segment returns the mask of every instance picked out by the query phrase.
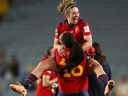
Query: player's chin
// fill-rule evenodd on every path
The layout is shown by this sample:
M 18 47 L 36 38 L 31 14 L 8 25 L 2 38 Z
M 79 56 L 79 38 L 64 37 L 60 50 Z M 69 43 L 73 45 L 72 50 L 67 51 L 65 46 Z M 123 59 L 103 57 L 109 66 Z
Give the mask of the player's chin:
M 78 20 L 73 20 L 73 24 L 77 24 Z

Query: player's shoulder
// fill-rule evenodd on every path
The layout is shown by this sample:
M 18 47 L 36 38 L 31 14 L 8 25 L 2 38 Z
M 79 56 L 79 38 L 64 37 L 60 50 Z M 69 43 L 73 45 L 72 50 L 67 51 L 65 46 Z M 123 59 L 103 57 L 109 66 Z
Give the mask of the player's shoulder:
M 42 57 L 39 61 L 41 62 L 49 58 L 45 57 Z
M 86 22 L 86 20 L 82 18 L 79 18 L 79 22 Z
M 57 26 L 60 27 L 64 25 L 65 23 L 65 21 L 61 22 L 58 22 Z
M 86 25 L 87 23 L 87 21 L 82 18 L 79 18 L 79 24 Z
M 54 53 L 58 52 L 57 48 L 54 48 Z
M 60 55 L 57 48 L 54 49 L 54 53 L 57 59 L 58 56 L 59 58 L 62 57 L 64 57 Z
M 57 57 L 59 54 L 58 49 L 56 47 L 54 50 L 54 53 Z

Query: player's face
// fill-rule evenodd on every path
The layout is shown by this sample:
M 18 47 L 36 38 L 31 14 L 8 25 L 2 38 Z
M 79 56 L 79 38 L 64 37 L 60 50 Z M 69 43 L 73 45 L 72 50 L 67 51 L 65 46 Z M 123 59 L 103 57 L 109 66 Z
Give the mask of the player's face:
M 66 16 L 67 19 L 69 24 L 76 24 L 77 23 L 80 16 L 80 15 L 79 11 L 77 7 L 74 7 L 70 9 L 68 14 Z

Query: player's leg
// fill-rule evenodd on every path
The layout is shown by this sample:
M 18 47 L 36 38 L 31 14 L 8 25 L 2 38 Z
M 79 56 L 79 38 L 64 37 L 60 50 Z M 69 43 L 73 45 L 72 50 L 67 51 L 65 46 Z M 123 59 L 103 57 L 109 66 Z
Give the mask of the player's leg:
M 108 78 L 102 67 L 98 61 L 92 58 L 89 60 L 88 61 L 88 69 L 90 72 L 94 72 L 96 74 L 100 87 L 100 88 L 103 92 L 104 95 L 104 91 L 106 84 L 107 86 Z
M 108 82 L 108 78 L 102 67 L 99 63 L 99 62 L 93 59 L 92 59 L 88 61 L 89 65 L 88 66 L 89 70 L 90 70 L 96 73 L 99 83 L 101 86 L 100 86 L 103 91 L 104 91 L 104 95 L 107 96 L 109 96 L 111 92 L 115 85 L 115 82 L 113 80 L 109 80 Z

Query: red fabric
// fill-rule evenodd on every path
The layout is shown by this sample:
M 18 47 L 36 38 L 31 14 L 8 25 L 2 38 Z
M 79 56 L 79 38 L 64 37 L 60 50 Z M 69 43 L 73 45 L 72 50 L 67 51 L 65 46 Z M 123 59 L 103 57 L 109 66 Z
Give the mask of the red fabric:
M 87 91 L 88 87 L 88 74 L 86 68 L 86 59 L 84 59 L 81 64 L 74 68 L 74 69 L 67 71 L 69 72 L 64 71 L 63 74 L 64 75 L 58 75 L 58 81 L 59 91 L 63 93 L 78 93 L 83 91 Z M 56 60 L 58 66 L 60 67 L 65 66 L 68 62 L 69 56 L 67 53 L 65 57 L 61 57 L 58 52 L 56 48 L 55 50 Z M 68 51 L 65 52 L 68 53 L 69 53 L 69 49 Z
M 91 47 L 86 51 L 87 55 L 88 56 L 89 56 L 93 58 L 94 58 L 95 54 L 95 49 L 92 47 Z
M 68 26 L 66 22 L 62 22 L 57 25 L 56 29 L 55 38 L 59 38 L 60 35 L 64 32 L 69 32 L 73 33 L 74 36 L 80 45 L 81 45 L 85 42 L 83 37 L 87 35 L 91 35 L 90 27 L 89 26 L 87 22 L 80 18 L 79 19 L 77 24 L 75 24 L 75 25 L 72 29 L 69 25 Z
M 54 96 L 54 94 L 53 94 L 51 89 L 53 89 L 49 86 L 50 87 L 43 87 L 42 84 L 42 80 L 38 83 L 35 93 L 35 96 Z M 56 75 L 55 71 L 50 71 L 46 70 L 43 74 L 43 75 L 47 75 L 50 76 L 50 80 L 54 79 L 56 76 Z M 46 58 L 42 58 L 41 61 L 44 60 L 48 59 Z M 42 77 L 40 78 L 42 79 Z

